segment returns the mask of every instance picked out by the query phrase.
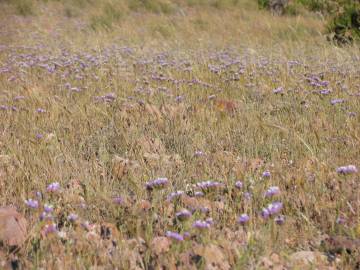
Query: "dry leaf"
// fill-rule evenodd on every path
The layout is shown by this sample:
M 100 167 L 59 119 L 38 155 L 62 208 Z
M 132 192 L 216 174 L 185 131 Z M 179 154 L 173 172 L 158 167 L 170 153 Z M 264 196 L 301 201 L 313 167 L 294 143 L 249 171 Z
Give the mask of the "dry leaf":
M 27 222 L 25 218 L 12 207 L 4 207 L 0 209 L 0 241 L 9 246 L 21 246 L 26 239 L 27 229 Z

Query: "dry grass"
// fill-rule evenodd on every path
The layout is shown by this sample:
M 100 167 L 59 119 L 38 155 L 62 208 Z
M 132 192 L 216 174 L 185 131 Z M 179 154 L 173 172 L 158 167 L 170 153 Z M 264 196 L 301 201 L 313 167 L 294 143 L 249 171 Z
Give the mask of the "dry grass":
M 270 264 L 296 270 L 289 256 L 297 250 L 323 251 L 320 241 L 328 236 L 343 235 L 353 238 L 359 237 L 359 174 L 344 176 L 336 173 L 336 167 L 351 164 L 359 166 L 360 147 L 359 108 L 360 81 L 358 48 L 336 48 L 328 45 L 321 33 L 324 21 L 311 14 L 279 18 L 258 10 L 251 1 L 240 1 L 236 6 L 184 6 L 168 14 L 152 12 L 147 10 L 127 11 L 112 20 L 111 28 L 93 25 L 98 9 L 88 5 L 81 7 L 56 2 L 38 3 L 33 15 L 25 17 L 15 15 L 13 6 L 1 2 L 0 69 L 0 105 L 4 105 L 0 125 L 0 205 L 15 205 L 28 219 L 30 230 L 27 241 L 16 255 L 23 269 L 159 269 L 164 265 L 171 269 L 268 269 Z M 54 204 L 54 221 L 60 234 L 43 232 L 46 221 L 38 221 L 42 211 L 27 208 L 23 200 L 36 197 L 36 190 L 44 193 L 40 203 Z M 357 262 L 357 254 L 339 254 L 336 262 L 317 261 L 313 267 L 320 269 L 353 269 Z M 259 214 L 271 201 L 282 201 L 285 224 L 276 225 L 273 217 L 265 221 Z M 193 197 L 193 184 L 209 179 L 223 183 L 222 188 L 206 193 L 204 198 Z M 168 177 L 169 183 L 164 189 L 147 191 L 144 183 L 159 177 Z M 209 230 L 199 232 L 191 226 L 194 220 L 211 218 L 215 221 Z M 197 209 L 189 221 L 181 222 L 175 219 L 175 213 L 182 208 Z M 178 242 L 163 237 L 167 231 L 190 233 L 190 239 Z M 278 186 L 282 193 L 274 198 L 264 198 L 264 192 L 271 186 Z M 168 195 L 179 189 L 189 194 L 171 203 L 166 201 Z M 61 190 L 55 194 L 45 191 L 51 182 L 60 182 Z M 250 215 L 250 222 L 244 226 L 237 224 L 237 218 L 244 213 Z M 70 213 L 76 213 L 80 218 L 73 224 L 66 219 Z M 240 179 L 244 185 L 241 191 L 233 185 Z M 114 204 L 113 197 L 122 197 L 122 204 Z M 337 217 L 345 217 L 345 224 L 336 224 Z M 332 99 L 344 99 L 344 103 L 330 104 Z M 265 170 L 270 170 L 271 178 L 261 176 Z M 321 86 L 310 85 L 316 76 Z M 272 90 L 283 86 L 283 91 L 276 94 Z M 250 192 L 252 197 L 247 201 L 245 192 Z M 105 96 L 114 92 L 116 99 Z M 4 258 L 13 258 L 10 251 Z M 329 94 L 319 92 L 329 88 Z M 209 207 L 208 214 L 200 210 Z

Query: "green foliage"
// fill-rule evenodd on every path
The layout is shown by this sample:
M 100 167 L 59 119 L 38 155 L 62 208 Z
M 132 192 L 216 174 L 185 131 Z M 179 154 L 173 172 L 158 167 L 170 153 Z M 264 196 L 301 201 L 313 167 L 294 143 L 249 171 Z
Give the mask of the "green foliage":
M 269 0 L 258 0 L 258 4 L 259 8 L 264 9 L 268 8 L 269 6 Z
M 328 25 L 327 29 L 329 33 L 335 33 L 334 37 L 335 41 L 342 43 L 346 43 L 350 41 L 356 40 L 360 40 L 360 3 L 358 3 L 348 1 L 340 11 L 335 14 L 330 21 Z

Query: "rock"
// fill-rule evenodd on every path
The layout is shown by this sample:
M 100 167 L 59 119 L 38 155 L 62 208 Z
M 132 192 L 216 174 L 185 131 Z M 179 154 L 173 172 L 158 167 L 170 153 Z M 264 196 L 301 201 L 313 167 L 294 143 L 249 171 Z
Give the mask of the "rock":
M 10 247 L 18 247 L 22 245 L 26 239 L 27 229 L 27 222 L 25 218 L 21 214 L 17 212 L 15 208 L 9 207 L 2 207 L 0 210 L 0 242 Z
M 306 251 L 300 251 L 292 254 L 289 259 L 290 259 L 290 263 L 294 266 L 309 265 L 322 265 L 326 264 L 327 260 L 326 256 L 320 252 Z

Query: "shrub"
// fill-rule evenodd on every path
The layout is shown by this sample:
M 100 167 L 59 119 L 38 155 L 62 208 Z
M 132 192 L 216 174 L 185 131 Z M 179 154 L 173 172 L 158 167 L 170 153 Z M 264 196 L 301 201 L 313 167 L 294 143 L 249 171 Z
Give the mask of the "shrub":
M 327 28 L 329 33 L 333 33 L 333 40 L 339 44 L 350 43 L 355 40 L 360 40 L 360 3 L 350 2 L 350 1 L 334 15 L 330 21 Z

